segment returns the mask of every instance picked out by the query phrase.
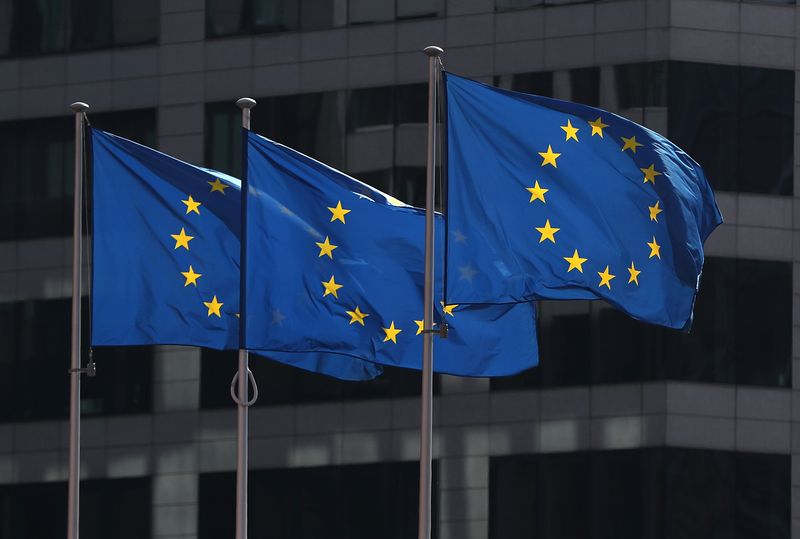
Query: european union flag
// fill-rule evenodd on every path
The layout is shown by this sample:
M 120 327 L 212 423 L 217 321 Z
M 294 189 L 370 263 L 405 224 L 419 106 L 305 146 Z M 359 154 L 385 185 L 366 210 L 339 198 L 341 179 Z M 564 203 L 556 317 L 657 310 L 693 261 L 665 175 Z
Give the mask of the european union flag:
M 244 341 L 248 348 L 300 353 L 334 352 L 387 365 L 421 368 L 423 312 L 424 211 L 404 204 L 313 159 L 257 135 L 248 132 L 247 157 L 245 254 L 246 294 Z M 436 340 L 433 370 L 460 375 L 489 376 L 514 374 L 538 363 L 533 304 L 479 306 L 439 305 L 438 322 L 446 321 L 450 329 L 449 338 Z M 437 219 L 438 245 L 443 245 L 443 223 L 441 218 Z M 279 323 L 270 318 L 269 313 L 279 313 Z M 269 273 L 256 272 L 256 268 L 271 268 Z M 436 279 L 441 284 L 441 270 Z
M 240 181 L 221 173 L 196 167 L 130 141 L 92 128 L 93 180 L 93 239 L 92 346 L 170 344 L 200 346 L 217 349 L 239 349 L 239 273 L 241 210 Z M 371 379 L 380 373 L 380 366 L 346 357 L 320 354 L 292 355 L 277 352 L 269 354 L 270 358 L 302 368 L 346 379 Z M 268 277 L 271 268 L 257 268 L 260 275 Z
M 711 189 L 700 166 L 665 137 L 617 115 L 584 105 L 499 89 L 446 73 L 448 156 L 448 301 L 464 303 L 522 302 L 537 299 L 604 299 L 636 318 L 676 329 L 689 326 L 704 259 L 703 242 L 722 220 Z

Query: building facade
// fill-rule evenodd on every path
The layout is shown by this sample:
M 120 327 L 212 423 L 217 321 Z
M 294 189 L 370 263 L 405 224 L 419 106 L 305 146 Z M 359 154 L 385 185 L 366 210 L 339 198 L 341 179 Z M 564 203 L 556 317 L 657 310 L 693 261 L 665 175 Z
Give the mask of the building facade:
M 714 0 L 216 0 L 0 0 L 0 539 L 59 537 L 66 528 L 66 499 L 73 127 L 68 105 L 77 99 L 91 104 L 90 123 L 186 160 L 238 175 L 241 165 L 239 96 L 256 97 L 252 128 L 417 205 L 424 200 L 427 60 L 421 48 L 440 44 L 448 70 L 502 87 L 577 101 L 617 112 L 667 135 L 704 166 L 726 221 L 711 237 L 692 334 L 679 334 L 632 321 L 601 302 L 541 302 L 539 323 L 540 367 L 514 377 L 495 380 L 435 377 L 434 535 L 440 539 L 577 538 L 675 538 L 800 539 L 800 203 L 796 72 L 800 65 L 800 13 L 794 2 Z M 82 537 L 202 539 L 234 534 L 236 411 L 228 393 L 236 355 L 174 346 L 94 349 L 99 376 L 83 381 Z M 250 537 L 274 538 L 413 538 L 416 533 L 420 377 L 414 371 L 392 370 L 370 383 L 344 383 L 253 358 L 261 398 L 250 413 Z

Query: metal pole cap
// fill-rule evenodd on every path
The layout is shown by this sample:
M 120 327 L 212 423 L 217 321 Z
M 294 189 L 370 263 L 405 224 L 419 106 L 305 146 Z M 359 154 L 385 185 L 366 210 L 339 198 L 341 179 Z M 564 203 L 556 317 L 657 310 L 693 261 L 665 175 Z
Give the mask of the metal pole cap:
M 90 107 L 87 103 L 81 102 L 75 102 L 70 105 L 70 109 L 76 113 L 84 112 L 90 108 Z
M 242 109 L 250 109 L 256 106 L 256 101 L 251 98 L 244 97 L 237 100 L 236 103 L 237 106 Z
M 423 49 L 423 52 L 427 55 L 431 57 L 438 57 L 442 55 L 444 51 L 441 47 L 435 46 L 428 46 Z

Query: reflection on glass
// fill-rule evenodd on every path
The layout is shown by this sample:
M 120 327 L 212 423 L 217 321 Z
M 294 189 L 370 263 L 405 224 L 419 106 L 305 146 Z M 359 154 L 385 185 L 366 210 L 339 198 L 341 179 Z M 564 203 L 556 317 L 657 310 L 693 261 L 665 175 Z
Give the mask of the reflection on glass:
M 419 395 L 420 373 L 414 370 L 386 367 L 384 374 L 373 380 L 364 382 L 349 382 L 296 368 L 253 354 L 250 361 L 250 366 L 259 385 L 259 398 L 255 406 L 309 402 L 316 402 L 386 398 L 393 398 Z M 200 398 L 201 408 L 211 408 L 228 407 L 231 403 L 227 390 L 221 390 L 220 380 L 230 381 L 237 369 L 237 352 L 203 349 L 201 363 L 201 381 Z M 438 394 L 438 378 L 434 389 Z
M 67 416 L 69 385 L 64 383 L 64 374 L 69 367 L 69 326 L 71 299 L 33 300 L 21 302 L 0 304 L 0 321 L 9 333 L 0 342 L 0 398 L 0 422 L 60 419 Z M 85 415 L 140 413 L 149 412 L 152 408 L 152 347 L 103 347 L 95 350 L 95 359 L 100 377 L 84 379 L 81 406 Z M 83 324 L 83 342 L 88 343 L 89 324 Z M 83 357 L 88 357 L 88 348 L 84 346 Z M 84 300 L 84 312 L 88 312 L 88 302 Z M 54 368 L 43 369 L 45 364 Z M 34 400 L 29 395 L 38 395 Z
M 667 379 L 704 382 L 791 387 L 791 310 L 792 268 L 790 263 L 735 259 L 708 258 L 705 265 L 700 292 L 696 301 L 693 328 L 689 334 L 640 323 L 603 302 L 539 301 L 538 327 L 541 365 L 513 377 L 492 379 L 491 386 L 493 390 L 595 384 L 607 384 Z
M 151 536 L 152 511 L 151 478 L 127 478 L 123 479 L 81 480 L 81 500 L 80 527 L 81 537 L 88 539 L 104 539 L 110 537 L 121 539 L 138 539 Z M 67 525 L 67 484 L 63 482 L 0 485 L 0 528 L 5 539 L 30 539 L 60 537 Z
M 121 0 L 0 0 L 0 56 L 19 56 L 105 48 L 118 45 L 128 45 L 155 42 L 158 34 L 158 0 L 142 0 L 134 4 Z
M 349 0 L 348 4 L 349 12 L 349 20 L 350 24 L 358 24 L 384 22 L 393 20 L 395 14 L 394 0 Z
M 299 26 L 298 15 L 299 17 L 297 1 L 291 0 L 252 0 L 251 26 L 248 30 L 256 32 L 274 32 L 293 31 L 297 30 Z
M 788 539 L 790 523 L 790 456 L 674 448 L 646 449 L 491 457 L 490 462 L 489 538 L 494 539 L 555 539 L 565 537 L 601 539 L 703 539 L 718 537 Z
M 444 0 L 397 0 L 397 18 L 402 19 L 435 16 L 442 14 L 444 9 Z
M 72 227 L 72 185 L 74 149 L 74 120 L 70 116 L 0 123 L 0 160 L 5 163 L 0 172 L 0 241 L 7 240 L 70 235 Z M 155 145 L 156 121 L 155 110 L 146 110 L 96 114 L 91 117 L 92 125 L 147 145 Z
M 794 72 L 739 66 L 731 66 L 678 62 L 669 62 L 669 136 L 703 166 L 712 185 L 718 189 L 735 191 L 791 195 L 793 191 L 793 176 Z
M 250 506 L 254 508 L 249 517 L 249 527 L 251 536 L 301 539 L 318 539 L 322 537 L 357 539 L 400 539 L 414 537 L 417 531 L 418 495 L 418 464 L 414 462 L 386 462 L 376 464 L 264 470 L 252 470 L 249 476 Z M 200 474 L 198 539 L 210 539 L 227 535 L 234 517 L 235 499 L 235 475 L 231 473 Z M 438 537 L 438 510 L 437 495 L 432 498 L 432 538 Z M 432 471 L 435 485 L 438 478 L 438 463 L 434 461 Z

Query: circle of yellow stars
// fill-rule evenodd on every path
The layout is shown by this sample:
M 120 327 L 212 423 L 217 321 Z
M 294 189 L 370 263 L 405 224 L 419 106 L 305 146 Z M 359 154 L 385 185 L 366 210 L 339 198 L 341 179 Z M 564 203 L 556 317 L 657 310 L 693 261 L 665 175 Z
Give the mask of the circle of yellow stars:
M 338 200 L 334 206 L 326 206 L 330 214 L 330 223 L 338 222 L 344 225 L 348 224 L 347 217 L 352 210 L 343 206 L 342 201 Z M 331 274 L 327 281 L 320 281 L 322 288 L 322 297 L 331 296 L 336 299 L 340 299 L 339 293 L 345 286 L 336 280 L 335 274 Z M 331 235 L 326 235 L 323 241 L 314 241 L 318 249 L 318 258 L 326 257 L 333 261 L 335 253 L 333 252 L 340 247 L 332 242 Z M 347 315 L 348 325 L 354 324 L 366 327 L 365 320 L 372 314 L 362 311 L 361 305 L 356 305 L 350 310 L 345 309 L 344 313 Z M 405 329 L 397 326 L 396 320 L 390 320 L 388 327 L 380 327 L 383 333 L 381 342 L 390 342 L 397 345 L 399 336 Z M 455 317 L 454 311 L 459 305 L 446 305 L 441 301 L 443 315 Z M 412 320 L 416 326 L 416 335 L 422 334 L 424 329 L 424 320 Z
M 566 120 L 566 124 L 559 126 L 564 133 L 564 144 L 581 142 L 579 134 L 583 120 L 571 117 Z M 546 194 L 551 190 L 546 186 L 541 184 L 539 179 L 533 179 L 533 186 L 525 188 L 529 195 L 529 204 L 540 203 L 547 206 Z M 547 217 L 543 225 L 534 229 L 539 233 L 538 244 L 549 242 L 557 245 L 557 233 L 562 229 L 553 225 Z M 567 264 L 565 272 L 585 273 L 583 266 L 589 259 L 581 256 L 577 248 L 573 248 L 572 255 L 562 257 Z M 546 150 L 537 152 L 541 159 L 540 168 L 548 166 L 558 169 L 558 159 L 563 155 L 553 149 L 552 144 L 548 144 Z M 597 119 L 585 122 L 591 130 L 588 136 L 604 139 L 606 134 L 604 130 L 611 126 L 600 115 Z M 599 279 L 597 283 L 598 288 L 612 289 L 612 282 L 616 277 L 609 264 L 601 271 L 597 272 Z M 658 175 L 662 176 L 663 172 L 656 170 L 654 162 L 647 167 L 638 167 L 643 175 L 643 183 L 655 186 Z M 637 154 L 637 149 L 645 145 L 632 136 L 628 137 L 621 136 L 620 152 L 628 151 L 633 155 Z M 661 247 L 654 234 L 651 241 L 644 242 L 649 249 L 648 259 L 656 258 L 661 261 Z M 639 277 L 642 272 L 632 260 L 630 266 L 625 268 L 629 274 L 627 284 L 639 286 Z M 659 214 L 664 211 L 660 200 L 656 199 L 653 205 L 647 207 L 650 221 L 659 224 Z M 576 119 L 576 125 L 571 122 Z
M 187 233 L 186 228 L 182 226 L 178 233 L 170 235 L 175 242 L 174 246 L 174 250 L 183 249 L 190 252 L 190 242 L 197 237 Z M 178 272 L 182 275 L 184 280 L 183 287 L 185 288 L 191 285 L 197 288 L 199 279 L 203 277 L 203 273 L 198 272 L 191 263 L 187 270 Z M 221 318 L 224 303 L 220 301 L 216 294 L 212 294 L 211 300 L 202 302 L 206 309 L 208 317 L 214 316 Z M 200 216 L 203 203 L 190 194 L 187 198 L 180 201 L 184 206 L 185 215 L 195 214 Z M 213 196 L 215 192 L 221 195 L 226 195 L 225 190 L 231 186 L 226 183 L 223 183 L 218 177 L 213 180 L 207 182 L 210 187 L 209 196 Z

